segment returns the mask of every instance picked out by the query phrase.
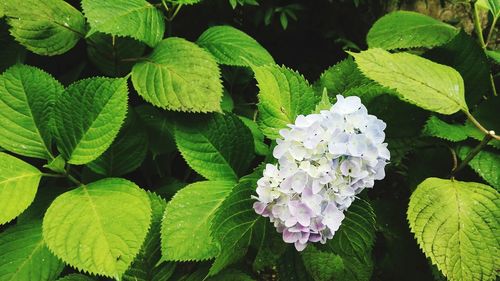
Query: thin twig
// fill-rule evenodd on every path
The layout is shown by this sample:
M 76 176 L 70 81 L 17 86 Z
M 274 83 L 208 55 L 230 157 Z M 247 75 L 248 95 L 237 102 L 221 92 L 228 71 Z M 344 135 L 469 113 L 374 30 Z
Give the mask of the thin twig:
M 453 177 L 468 164 L 487 144 L 493 137 L 494 133 L 495 132 L 491 131 L 490 134 L 486 134 L 482 141 L 473 149 L 471 150 L 465 158 L 460 164 L 459 166 L 452 170 L 451 174 L 451 178 L 455 178 Z

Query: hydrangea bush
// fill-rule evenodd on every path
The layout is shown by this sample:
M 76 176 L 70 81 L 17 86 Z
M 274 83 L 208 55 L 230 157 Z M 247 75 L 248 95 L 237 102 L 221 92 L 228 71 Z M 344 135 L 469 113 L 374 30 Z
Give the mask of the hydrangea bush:
M 370 114 L 357 96 L 345 97 L 336 95 L 337 102 L 328 110 L 321 110 L 319 114 L 299 115 L 294 124 L 288 124 L 289 128 L 278 131 L 282 138 L 277 139 L 277 144 L 273 151 L 273 157 L 279 161 L 277 165 L 267 164 L 263 172 L 263 177 L 257 181 L 257 200 L 254 204 L 254 208 L 257 213 L 270 219 L 278 231 L 283 234 L 283 240 L 287 243 L 294 243 L 297 250 L 302 251 L 307 246 L 307 242 L 319 242 L 323 244 L 335 234 L 345 217 L 344 213 L 363 189 L 373 187 L 375 180 L 382 180 L 385 176 L 384 169 L 390 157 L 390 153 L 384 140 L 386 123 Z
M 469 11 L 475 30 L 471 35 L 452 25 L 415 12 L 397 11 L 371 19 L 384 8 L 384 1 L 130 0 L 0 0 L 0 281 L 75 281 L 120 280 L 148 281 L 287 280 L 312 281 L 425 280 L 497 280 L 499 272 L 500 138 L 498 124 L 498 59 L 496 26 L 500 8 L 495 1 L 460 1 L 459 8 Z M 304 34 L 321 38 L 320 44 L 301 39 Z M 288 60 L 305 75 L 282 64 Z M 358 36 L 365 29 L 366 41 Z M 307 44 L 290 44 L 291 39 Z

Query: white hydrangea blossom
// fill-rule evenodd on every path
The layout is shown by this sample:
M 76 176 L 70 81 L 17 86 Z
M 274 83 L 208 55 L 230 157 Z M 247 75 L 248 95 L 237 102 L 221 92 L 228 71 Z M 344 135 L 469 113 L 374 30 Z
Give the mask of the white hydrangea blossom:
M 384 141 L 386 124 L 375 116 L 369 115 L 366 108 L 357 96 L 345 97 L 338 95 L 337 101 L 330 110 L 323 110 L 319 114 L 299 115 L 294 123 L 279 132 L 282 138 L 278 139 L 273 155 L 278 161 L 277 165 L 267 164 L 262 177 L 258 180 L 254 208 L 257 213 L 270 219 L 274 224 L 278 232 L 282 233 L 284 242 L 294 243 L 297 250 L 301 251 L 306 248 L 308 242 L 317 242 L 326 243 L 327 239 L 331 239 L 340 226 L 344 216 L 344 212 L 363 189 L 373 187 L 374 181 L 385 178 L 384 168 L 390 158 L 390 154 Z

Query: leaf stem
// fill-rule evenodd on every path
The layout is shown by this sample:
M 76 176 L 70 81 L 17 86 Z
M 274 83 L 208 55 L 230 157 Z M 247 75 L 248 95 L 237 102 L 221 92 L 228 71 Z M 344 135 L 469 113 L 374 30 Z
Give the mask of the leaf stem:
M 490 40 L 491 40 L 492 35 L 496 25 L 496 23 L 499 17 L 498 16 L 494 16 L 493 20 L 488 33 L 486 39 L 485 43 L 487 47 L 487 44 L 488 46 Z
M 479 14 L 478 10 L 475 5 L 477 1 L 473 1 L 471 4 L 472 14 L 473 14 L 474 28 L 476 33 L 478 37 L 479 42 L 482 48 L 484 49 L 487 47 L 486 46 L 482 32 L 482 29 L 480 21 Z
M 61 178 L 65 178 L 65 175 L 59 174 L 43 173 L 42 172 L 42 176 L 46 177 Z
M 466 110 L 463 110 L 463 111 L 471 122 L 480 130 L 486 135 L 490 135 L 492 139 L 500 140 L 500 136 L 496 135 L 494 131 L 492 130 L 488 130 L 481 125 L 472 115 L 471 113 Z
M 180 10 L 183 5 L 184 4 L 181 4 L 177 5 L 177 6 L 175 10 L 171 16 L 166 18 L 169 22 L 173 20 L 176 16 Z
M 459 166 L 452 170 L 451 174 L 451 178 L 455 178 L 453 177 L 468 164 L 487 144 L 491 139 L 493 139 L 494 132 L 492 131 L 491 130 L 490 134 L 486 134 L 482 141 L 471 151 L 469 152 L 465 158 L 460 164 Z

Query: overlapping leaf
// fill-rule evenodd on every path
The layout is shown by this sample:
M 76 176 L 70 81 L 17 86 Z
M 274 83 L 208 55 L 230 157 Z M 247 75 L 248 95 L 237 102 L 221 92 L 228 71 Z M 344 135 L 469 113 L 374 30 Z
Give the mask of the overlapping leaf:
M 197 44 L 206 49 L 214 56 L 218 63 L 229 65 L 242 66 L 250 66 L 249 63 L 256 66 L 274 63 L 274 60 L 270 54 L 254 39 L 245 33 L 237 29 L 230 26 L 215 26 L 206 30 L 197 40 Z
M 0 77 L 0 146 L 12 152 L 26 156 L 47 159 L 52 158 L 51 146 L 52 138 L 50 131 L 50 127 L 53 120 L 53 113 L 55 102 L 64 90 L 61 84 L 45 72 L 34 67 L 23 65 L 15 65 L 4 72 Z
M 133 171 L 140 166 L 144 159 L 145 159 L 148 147 L 148 136 L 141 126 L 140 121 L 138 120 L 135 111 L 130 110 L 124 124 L 111 146 L 100 156 L 95 160 L 87 164 L 88 167 L 98 174 L 109 176 L 120 176 Z
M 302 114 L 308 114 L 313 111 L 319 99 L 316 95 L 306 79 L 300 74 L 285 67 L 280 67 L 276 65 L 267 65 L 253 68 L 258 85 L 260 91 L 258 95 L 259 101 L 258 107 L 259 111 L 259 117 L 258 121 L 262 131 L 266 136 L 272 139 L 279 137 L 278 132 L 289 124 L 293 124 L 297 115 Z
M 358 53 L 351 53 L 354 57 L 358 66 L 364 75 L 384 86 L 395 90 L 399 94 L 400 98 L 423 108 L 443 114 L 451 114 L 461 110 L 468 110 L 464 95 L 464 83 L 459 73 L 454 69 L 408 53 L 400 53 L 392 54 L 381 49 L 371 49 Z
M 55 55 L 64 53 L 73 47 L 85 33 L 85 20 L 82 14 L 76 9 L 69 4 L 62 0 L 26 0 L 22 1 L 8 0 L 3 0 L 4 13 L 8 18 L 8 22 L 11 27 L 10 32 L 17 41 L 31 51 L 37 54 L 44 55 Z
M 40 179 L 42 175 L 40 171 L 34 167 L 12 156 L 2 152 L 0 152 L 0 225 L 7 223 L 16 217 L 26 209 L 33 201 L 35 197 Z
M 82 0 L 82 6 L 85 14 L 90 24 L 91 28 L 88 35 L 92 35 L 97 31 L 113 35 L 124 36 L 128 36 L 134 38 L 147 44 L 152 48 L 161 41 L 163 37 L 165 29 L 165 25 L 161 11 L 157 9 L 151 4 L 144 0 L 110 0 L 106 1 L 94 0 Z
M 418 186 L 411 197 L 407 214 L 410 227 L 423 251 L 449 280 L 495 280 L 499 266 L 498 256 L 500 249 L 500 239 L 498 235 L 500 212 L 500 197 L 498 192 L 490 187 L 479 183 L 433 178 L 428 178 Z
M 213 57 L 206 51 L 195 44 L 180 38 L 171 37 L 159 43 L 148 58 L 134 66 L 132 72 L 132 81 L 135 88 L 144 99 L 156 106 L 177 111 L 206 112 L 221 111 L 220 103 L 222 95 L 222 87 L 219 68 Z
M 54 280 L 64 268 L 64 264 L 47 249 L 43 240 L 42 233 L 42 223 L 38 220 L 12 226 L 0 234 L 0 281 L 18 281 L 22 280 L 39 281 Z
M 127 112 L 127 84 L 125 79 L 119 79 L 101 78 L 97 77 L 78 81 L 68 87 L 56 104 L 55 111 L 55 125 L 54 131 L 56 138 L 58 149 L 68 162 L 72 164 L 84 164 L 90 162 L 100 156 L 111 144 L 118 133 Z
M 47 211 L 43 223 L 43 237 L 50 250 L 68 264 L 80 270 L 113 278 L 118 280 L 127 269 L 139 252 L 147 234 L 151 219 L 151 211 L 150 202 L 147 194 L 133 183 L 123 179 L 115 178 L 108 178 L 71 190 L 56 198 Z
M 250 131 L 242 122 L 239 118 L 230 113 L 222 114 L 215 113 L 210 115 L 190 118 L 189 123 L 182 123 L 176 128 L 175 135 L 176 142 L 180 152 L 191 168 L 207 179 L 212 180 L 235 180 L 246 172 L 254 156 L 253 152 L 254 146 L 252 135 Z
M 187 186 L 178 192 L 169 203 L 166 209 L 162 224 L 162 250 L 164 259 L 172 261 L 189 261 L 194 260 L 199 261 L 209 259 L 214 257 L 218 254 L 219 250 L 216 243 L 211 236 L 210 229 L 214 215 L 218 208 L 229 194 L 235 185 L 235 182 L 229 181 L 205 181 L 191 184 Z
M 468 163 L 471 168 L 475 171 L 492 186 L 496 189 L 500 191 L 500 169 L 499 171 L 500 163 L 500 156 L 496 153 L 486 150 L 482 150 Z M 458 155 L 463 161 L 473 148 L 467 146 L 459 147 Z
M 406 11 L 399 11 L 390 13 L 377 20 L 370 30 L 367 36 L 367 42 L 370 48 L 380 48 L 388 50 L 394 49 L 423 47 L 430 48 L 442 45 L 448 42 L 457 34 L 459 30 L 452 26 L 425 15 L 414 12 Z
M 435 116 L 431 116 L 428 120 L 423 130 L 423 134 L 427 136 L 431 136 L 441 138 L 447 140 L 456 142 L 464 140 L 468 138 L 468 136 L 464 130 L 463 125 L 457 124 L 450 124 L 443 121 Z

